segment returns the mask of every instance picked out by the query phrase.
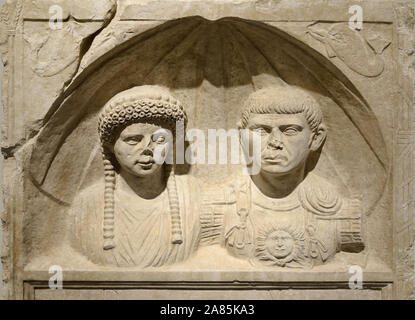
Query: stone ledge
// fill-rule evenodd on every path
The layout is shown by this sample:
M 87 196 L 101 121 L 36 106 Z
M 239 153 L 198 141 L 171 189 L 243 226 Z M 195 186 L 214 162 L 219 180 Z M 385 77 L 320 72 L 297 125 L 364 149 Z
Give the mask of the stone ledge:
M 305 272 L 299 277 L 297 272 L 268 272 L 259 274 L 254 272 L 246 272 L 235 274 L 231 272 L 153 272 L 116 272 L 88 271 L 78 272 L 72 271 L 64 273 L 63 290 L 53 290 L 49 288 L 49 273 L 43 271 L 25 272 L 24 293 L 24 300 L 51 300 L 71 299 L 114 300 L 122 299 L 183 300 L 223 300 L 265 299 L 269 300 L 280 299 L 379 299 L 389 298 L 388 291 L 391 287 L 393 276 L 391 272 L 366 272 L 362 290 L 350 290 L 347 275 L 334 272 Z M 175 292 L 174 296 L 171 295 L 171 289 Z M 262 279 L 258 279 L 261 275 L 266 276 Z M 143 282 L 136 279 L 147 279 Z M 118 281 L 108 280 L 106 279 L 118 279 Z
M 252 286 L 264 288 L 289 288 L 293 287 L 302 288 L 348 288 L 348 284 L 350 275 L 344 272 L 326 272 L 300 271 L 264 271 L 260 272 L 250 271 L 240 271 L 236 272 L 228 271 L 127 271 L 123 270 L 117 271 L 106 271 L 100 270 L 94 271 L 81 270 L 77 271 L 63 271 L 64 282 L 68 285 L 82 287 L 90 285 L 92 286 L 127 287 L 163 287 L 167 286 L 174 287 L 205 287 L 209 288 L 216 287 L 241 287 Z M 393 276 L 392 272 L 386 271 L 377 271 L 372 272 L 364 272 L 363 279 L 364 285 L 373 288 L 382 288 L 393 282 Z M 51 276 L 47 271 L 26 271 L 24 274 L 24 281 L 42 286 L 44 284 L 48 287 L 48 282 Z
M 131 4 L 125 3 L 120 9 L 120 20 L 168 20 L 190 16 L 201 16 L 211 20 L 216 20 L 230 16 L 260 21 L 348 21 L 351 15 L 348 11 L 350 6 L 358 4 L 363 8 L 363 18 L 365 22 L 388 22 L 390 23 L 394 21 L 393 10 L 393 1 L 374 1 L 358 3 L 355 1 L 334 0 L 329 2 L 320 0 L 314 1 L 305 0 L 299 1 L 286 0 L 278 1 L 253 1 L 247 0 L 237 1 L 233 0 L 211 1 L 166 0 L 158 1 L 147 0 L 140 3 Z

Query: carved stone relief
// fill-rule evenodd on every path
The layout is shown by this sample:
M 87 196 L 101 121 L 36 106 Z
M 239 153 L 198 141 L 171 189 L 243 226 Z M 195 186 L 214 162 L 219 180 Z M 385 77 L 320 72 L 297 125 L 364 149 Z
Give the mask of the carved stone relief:
M 117 95 L 107 103 L 99 117 L 99 131 L 102 148 L 104 171 L 104 182 L 88 187 L 77 196 L 72 206 L 70 215 L 73 220 L 72 244 L 95 263 L 105 265 L 110 264 L 118 266 L 162 266 L 184 260 L 197 249 L 199 236 L 199 212 L 197 187 L 185 177 L 176 177 L 175 165 L 159 164 L 155 156 L 158 148 L 165 148 L 160 155 L 167 158 L 169 144 L 176 144 L 168 138 L 167 130 L 176 131 L 176 123 L 186 123 L 187 117 L 182 105 L 165 89 L 155 86 L 142 86 L 127 90 Z
M 313 174 L 310 162 L 313 153 L 320 152 L 326 139 L 327 131 L 320 108 L 315 100 L 303 90 L 286 86 L 284 87 L 271 87 L 260 90 L 248 97 L 240 124 L 240 128 L 246 128 L 261 135 L 260 173 L 249 177 L 237 179 L 223 197 L 229 207 L 223 210 L 224 218 L 223 230 L 224 239 L 221 240 L 232 255 L 259 261 L 268 265 L 310 268 L 314 265 L 324 263 L 338 251 L 360 252 L 364 247 L 361 229 L 361 209 L 358 200 L 344 198 L 325 179 Z M 214 210 L 203 215 L 207 220 Z M 204 203 L 210 203 L 207 198 Z M 216 202 L 212 200 L 213 208 Z M 252 146 L 245 148 L 252 150 Z
M 94 286 L 130 285 L 124 289 L 147 290 L 156 297 L 161 290 L 166 298 L 170 289 L 185 290 L 196 287 L 201 297 L 212 285 L 227 293 L 242 289 L 274 290 L 277 297 L 288 296 L 282 289 L 289 285 L 302 292 L 302 283 L 316 290 L 349 289 L 350 266 L 358 266 L 365 274 L 365 289 L 378 298 L 390 297 L 397 273 L 410 277 L 408 268 L 396 269 L 397 261 L 411 257 L 410 249 L 393 256 L 413 238 L 412 230 L 398 236 L 393 223 L 410 230 L 411 203 L 407 197 L 412 187 L 404 175 L 412 176 L 413 166 L 405 155 L 402 132 L 412 132 L 412 98 L 406 69 L 395 59 L 403 37 L 395 29 L 400 22 L 388 10 L 402 10 L 381 1 L 376 9 L 369 0 L 361 3 L 369 13 L 362 30 L 351 30 L 347 23 L 347 4 L 329 12 L 321 5 L 297 0 L 300 10 L 293 11 L 289 2 L 230 0 L 197 2 L 171 1 L 76 1 L 73 7 L 60 0 L 64 15 L 63 29 L 49 30 L 48 0 L 22 5 L 21 1 L 11 1 L 10 13 L 3 9 L 1 22 L 15 30 L 0 39 L 5 60 L 21 58 L 23 67 L 13 60 L 4 78 L 6 87 L 6 127 L 3 150 L 10 175 L 6 182 L 6 222 L 10 230 L 21 230 L 17 238 L 6 232 L 7 258 L 3 258 L 8 298 L 35 298 L 37 290 L 47 288 L 48 267 L 58 264 L 64 271 L 68 298 L 80 283 L 91 283 L 91 297 L 99 298 Z M 237 149 L 239 160 L 232 163 L 230 154 Z M 40 94 L 37 102 L 30 98 L 36 90 Z M 35 105 L 33 114 L 28 114 L 28 105 Z M 27 86 L 27 93 L 14 90 Z M 225 163 L 219 159 L 226 152 Z
M 367 38 L 362 36 L 362 32 L 350 28 L 348 24 L 345 23 L 341 24 L 333 24 L 328 30 L 318 29 L 315 27 L 309 27 L 309 34 L 314 38 L 324 43 L 326 49 L 327 57 L 332 58 L 337 57 L 345 63 L 352 70 L 364 76 L 373 77 L 379 76 L 384 71 L 384 61 L 381 56 L 382 52 L 390 45 L 390 41 L 386 40 L 380 35 L 371 33 Z

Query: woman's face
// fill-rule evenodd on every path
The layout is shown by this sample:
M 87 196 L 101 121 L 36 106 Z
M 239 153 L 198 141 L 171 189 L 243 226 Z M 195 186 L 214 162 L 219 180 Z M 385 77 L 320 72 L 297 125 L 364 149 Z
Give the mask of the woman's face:
M 128 126 L 122 130 L 113 147 L 113 152 L 122 170 L 126 171 L 132 175 L 139 177 L 151 176 L 162 168 L 168 152 L 169 148 L 172 143 L 171 133 L 166 129 L 158 125 L 147 123 L 136 123 Z

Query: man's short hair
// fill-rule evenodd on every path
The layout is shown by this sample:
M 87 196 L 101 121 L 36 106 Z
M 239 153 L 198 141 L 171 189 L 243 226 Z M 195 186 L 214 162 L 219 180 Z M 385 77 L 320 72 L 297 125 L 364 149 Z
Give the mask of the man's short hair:
M 293 86 L 286 86 L 270 87 L 264 88 L 252 93 L 248 98 L 244 105 L 244 110 L 242 114 L 242 118 L 240 124 L 241 128 L 246 128 L 251 113 L 258 114 L 298 114 L 303 113 L 312 131 L 316 133 L 323 120 L 322 112 L 316 100 L 308 93 L 303 89 Z

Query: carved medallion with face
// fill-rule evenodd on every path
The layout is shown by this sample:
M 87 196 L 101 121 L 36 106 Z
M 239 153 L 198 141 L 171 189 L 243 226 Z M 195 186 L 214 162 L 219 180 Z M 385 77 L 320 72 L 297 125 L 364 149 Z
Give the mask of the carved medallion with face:
M 276 226 L 269 222 L 265 221 L 265 224 L 257 230 L 255 257 L 262 263 L 266 265 L 289 266 L 307 265 L 308 261 L 306 260 L 304 254 L 306 240 L 303 228 L 293 227 L 288 225 L 284 226 Z
M 169 138 L 168 131 L 160 126 L 148 123 L 135 123 L 123 129 L 120 134 L 113 147 L 113 152 L 122 170 L 123 170 L 134 176 L 141 177 L 152 175 L 161 169 L 168 150 Z
M 300 165 L 305 162 L 310 152 L 317 149 L 321 145 L 316 143 L 313 132 L 312 132 L 305 116 L 301 113 L 297 114 L 251 114 L 247 128 L 260 135 L 261 141 L 261 153 L 260 162 L 261 170 L 273 174 L 285 174 L 294 170 Z M 250 151 L 254 147 L 250 144 Z M 252 138 L 249 143 L 252 143 Z
M 277 230 L 269 234 L 265 242 L 266 248 L 271 255 L 276 258 L 279 259 L 285 258 L 291 254 L 295 245 L 295 241 L 291 235 L 287 232 L 283 230 Z

